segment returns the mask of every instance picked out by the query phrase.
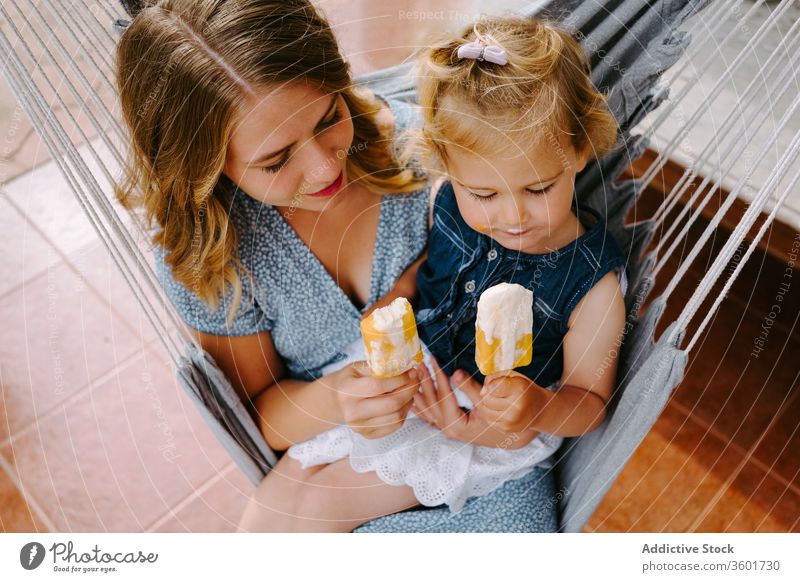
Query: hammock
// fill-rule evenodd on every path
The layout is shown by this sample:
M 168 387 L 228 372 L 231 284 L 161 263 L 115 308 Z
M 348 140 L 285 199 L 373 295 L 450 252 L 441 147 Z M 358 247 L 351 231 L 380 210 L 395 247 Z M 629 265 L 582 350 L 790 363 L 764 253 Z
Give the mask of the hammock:
M 628 319 L 619 362 L 618 381 L 605 423 L 592 433 L 564 441 L 557 464 L 560 498 L 560 530 L 570 532 L 580 531 L 665 406 L 684 373 L 688 354 L 800 176 L 794 164 L 800 148 L 800 135 L 795 135 L 775 162 L 766 157 L 800 105 L 800 91 L 789 92 L 790 105 L 778 108 L 791 84 L 800 36 L 793 29 L 760 67 L 763 74 L 737 96 L 743 106 L 715 129 L 716 139 L 690 162 L 684 175 L 652 218 L 627 225 L 624 218 L 643 189 L 654 179 L 694 124 L 710 115 L 715 99 L 740 66 L 746 52 L 765 40 L 793 2 L 783 0 L 762 25 L 749 28 L 748 43 L 699 104 L 686 101 L 691 82 L 669 97 L 667 87 L 687 71 L 686 63 L 673 67 L 689 46 L 689 35 L 677 29 L 700 10 L 706 31 L 689 47 L 703 72 L 711 66 L 714 51 L 742 30 L 722 30 L 723 15 L 736 14 L 746 23 L 764 3 L 735 0 L 611 0 L 605 1 L 549 0 L 528 11 L 555 19 L 571 29 L 592 57 L 593 81 L 609 95 L 609 104 L 622 130 L 623 149 L 585 169 L 575 187 L 584 202 L 606 214 L 610 232 L 628 253 Z M 0 60 L 5 77 L 133 292 L 174 363 L 181 384 L 225 448 L 254 485 L 260 482 L 279 457 L 270 449 L 233 388 L 210 357 L 197 344 L 164 295 L 146 256 L 148 241 L 141 224 L 114 201 L 111 186 L 124 156 L 124 133 L 114 99 L 112 56 L 119 29 L 140 2 L 83 1 L 80 11 L 61 0 L 38 4 L 32 0 L 14 0 L 0 4 Z M 678 317 L 656 338 L 655 329 L 671 294 L 738 195 L 746 192 L 754 172 L 760 167 L 768 177 Z M 702 211 L 745 155 L 752 156 L 743 175 L 733 184 L 720 208 L 659 297 L 649 298 L 657 274 L 679 246 Z M 640 179 L 620 180 L 621 173 L 639 157 L 677 106 L 692 113 Z M 409 63 L 363 76 L 356 80 L 384 96 L 415 100 Z M 63 102 L 56 87 L 87 104 L 85 114 L 99 137 L 91 141 Z M 692 186 L 696 186 L 682 212 L 652 249 L 653 234 Z M 773 114 L 768 142 L 748 150 L 752 137 Z M 769 91 L 772 107 L 749 112 L 743 107 Z M 765 207 L 773 208 L 749 243 L 740 246 Z M 93 87 L 80 65 L 89 66 L 103 85 L 101 92 Z M 51 108 L 59 103 L 69 118 L 60 123 Z M 686 331 L 701 307 L 706 306 L 690 338 Z M 712 298 L 708 295 L 727 272 L 722 291 Z M 790 54 L 790 66 L 780 69 L 780 56 Z M 747 247 L 739 260 L 731 263 L 732 256 Z M 671 77 L 661 84 L 660 79 L 668 70 Z M 43 95 L 56 94 L 50 103 Z M 45 75 L 43 63 L 53 68 Z M 695 176 L 705 176 L 697 187 Z M 649 299 L 647 311 L 640 308 Z

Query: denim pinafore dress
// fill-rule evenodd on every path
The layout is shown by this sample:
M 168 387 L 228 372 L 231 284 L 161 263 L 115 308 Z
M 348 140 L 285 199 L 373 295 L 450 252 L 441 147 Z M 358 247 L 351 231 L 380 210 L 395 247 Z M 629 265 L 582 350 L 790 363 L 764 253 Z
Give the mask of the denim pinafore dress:
M 418 288 L 417 323 L 420 337 L 448 375 L 461 368 L 482 383 L 484 379 L 475 362 L 475 327 L 478 299 L 485 290 L 501 282 L 520 284 L 533 292 L 533 357 L 530 365 L 515 369 L 543 387 L 552 387 L 560 381 L 563 368 L 563 341 L 572 311 L 591 288 L 607 273 L 614 271 L 624 280 L 624 257 L 618 245 L 608 233 L 599 214 L 591 209 L 582 207 L 577 210 L 579 219 L 593 221 L 587 232 L 566 246 L 546 254 L 528 254 L 504 248 L 490 237 L 474 230 L 466 224 L 459 212 L 452 185 L 448 182 L 439 189 L 433 209 L 433 227 L 429 237 L 428 258 L 419 269 L 417 279 Z

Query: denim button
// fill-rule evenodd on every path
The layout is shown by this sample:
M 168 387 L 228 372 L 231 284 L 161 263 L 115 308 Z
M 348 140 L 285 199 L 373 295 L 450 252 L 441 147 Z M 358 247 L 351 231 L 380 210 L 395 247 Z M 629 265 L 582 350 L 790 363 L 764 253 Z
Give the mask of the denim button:
M 496 259 L 498 254 L 496 249 L 491 249 L 488 254 L 487 257 L 489 261 L 492 261 Z
M 453 315 L 452 313 L 448 313 L 447 315 L 447 319 L 452 319 Z
M 474 280 L 469 280 L 465 285 L 465 291 L 468 293 L 472 293 L 474 292 L 476 287 L 475 282 Z

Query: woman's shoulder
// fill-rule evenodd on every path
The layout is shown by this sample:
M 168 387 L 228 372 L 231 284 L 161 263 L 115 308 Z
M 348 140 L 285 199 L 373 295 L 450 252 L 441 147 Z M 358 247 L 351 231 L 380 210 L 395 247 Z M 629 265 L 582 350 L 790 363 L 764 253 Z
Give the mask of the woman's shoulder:
M 218 299 L 216 308 L 192 290 L 191 286 L 176 279 L 165 259 L 165 252 L 157 246 L 154 250 L 154 260 L 155 272 L 165 294 L 183 321 L 190 327 L 198 331 L 214 335 L 238 336 L 249 335 L 272 330 L 274 321 L 264 312 L 252 289 L 250 278 L 246 275 L 240 277 L 241 288 L 234 318 L 229 323 L 228 318 L 230 310 L 236 303 L 236 291 L 230 286 Z
M 228 283 L 225 292 L 218 294 L 216 307 L 199 294 L 191 283 L 175 275 L 167 259 L 168 251 L 159 245 L 152 245 L 154 271 L 165 294 L 181 318 L 190 328 L 209 334 L 239 336 L 272 330 L 272 317 L 265 313 L 263 297 L 269 282 L 264 280 L 265 271 L 261 266 L 270 264 L 270 249 L 277 247 L 267 233 L 253 230 L 259 226 L 249 215 L 252 211 L 245 200 L 240 200 L 241 204 L 234 203 L 230 216 L 237 230 L 237 258 L 242 267 L 236 267 L 240 287 L 238 290 Z M 230 310 L 239 303 L 232 321 L 228 320 Z M 198 272 L 195 277 L 202 277 L 202 273 Z

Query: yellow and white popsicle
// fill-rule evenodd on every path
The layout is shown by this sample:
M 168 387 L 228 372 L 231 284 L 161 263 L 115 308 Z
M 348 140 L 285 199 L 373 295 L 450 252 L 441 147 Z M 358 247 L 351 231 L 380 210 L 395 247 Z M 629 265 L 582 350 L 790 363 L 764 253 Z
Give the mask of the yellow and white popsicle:
M 366 318 L 361 321 L 362 336 L 367 354 L 367 359 L 374 377 L 385 378 L 396 376 L 408 370 L 423 360 L 423 355 L 412 308 L 407 299 L 400 296 L 389 305 L 375 310 Z
M 518 284 L 500 283 L 483 292 L 478 302 L 478 311 L 476 323 L 476 364 L 483 375 L 507 371 L 530 364 L 532 357 L 532 314 L 533 292 Z

